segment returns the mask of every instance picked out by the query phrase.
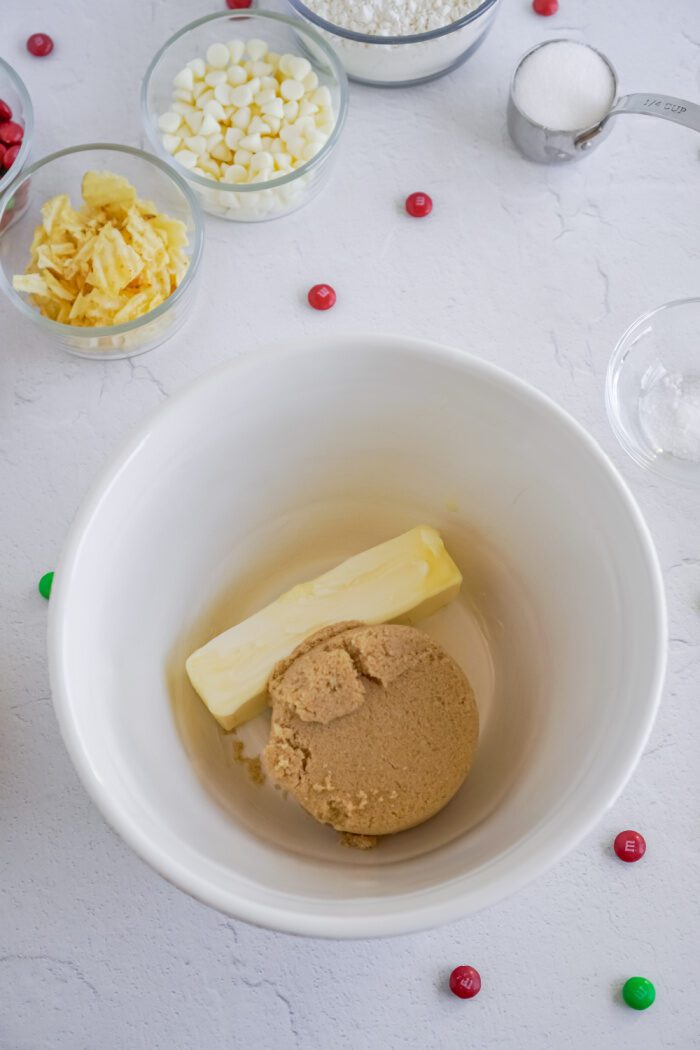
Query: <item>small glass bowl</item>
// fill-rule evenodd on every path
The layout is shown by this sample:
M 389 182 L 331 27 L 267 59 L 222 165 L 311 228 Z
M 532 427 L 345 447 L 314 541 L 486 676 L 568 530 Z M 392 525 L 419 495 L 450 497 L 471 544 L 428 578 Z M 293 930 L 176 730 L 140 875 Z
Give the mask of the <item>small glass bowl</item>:
M 606 379 L 606 407 L 611 426 L 623 449 L 641 466 L 671 480 L 694 486 L 700 485 L 700 298 L 689 298 L 671 302 L 643 315 L 630 326 L 618 342 L 611 359 Z
M 24 127 L 24 136 L 15 162 L 0 179 L 0 196 L 20 174 L 28 159 L 33 137 L 34 124 L 33 107 L 27 90 L 22 80 L 9 64 L 0 57 L 0 98 L 10 106 L 13 114 L 12 119 Z M 5 216 L 5 226 L 15 218 L 9 211 Z
M 308 202 L 325 183 L 330 171 L 330 161 L 340 138 L 346 118 L 348 99 L 347 77 L 333 50 L 314 30 L 299 20 L 268 12 L 246 10 L 242 12 L 209 15 L 190 23 L 168 40 L 152 59 L 144 78 L 141 95 L 142 114 L 148 138 L 157 154 L 182 175 L 197 194 L 204 210 L 209 214 L 232 221 L 256 222 L 280 217 L 290 213 Z M 264 39 L 275 53 L 302 53 L 309 60 L 321 86 L 327 86 L 331 94 L 336 121 L 330 136 L 316 156 L 290 173 L 270 180 L 247 184 L 231 184 L 201 176 L 181 166 L 163 146 L 157 119 L 171 107 L 174 77 L 192 58 L 203 57 L 212 43 L 229 41 L 233 39 Z
M 155 348 L 177 331 L 187 316 L 202 252 L 204 221 L 197 200 L 183 179 L 159 159 L 137 149 L 113 144 L 97 143 L 77 146 L 54 153 L 31 165 L 0 201 L 0 230 L 4 215 L 14 209 L 19 218 L 0 234 L 0 288 L 20 312 L 62 348 L 79 356 L 101 359 L 131 357 Z M 81 181 L 87 170 L 107 170 L 125 176 L 134 186 L 139 197 L 154 201 L 160 211 L 185 223 L 188 234 L 189 267 L 178 288 L 159 306 L 133 321 L 114 326 L 80 327 L 56 322 L 43 316 L 24 294 L 16 292 L 12 286 L 13 275 L 24 273 L 30 257 L 30 246 L 36 226 L 41 222 L 41 207 L 47 199 L 58 194 L 67 194 L 75 208 L 82 206 Z
M 449 73 L 467 60 L 481 44 L 492 25 L 502 0 L 483 0 L 479 6 L 451 24 L 425 33 L 403 36 L 373 36 L 350 30 L 326 21 L 314 12 L 301 0 L 286 0 L 292 12 L 312 25 L 333 47 L 351 80 L 372 86 L 397 87 L 417 85 Z

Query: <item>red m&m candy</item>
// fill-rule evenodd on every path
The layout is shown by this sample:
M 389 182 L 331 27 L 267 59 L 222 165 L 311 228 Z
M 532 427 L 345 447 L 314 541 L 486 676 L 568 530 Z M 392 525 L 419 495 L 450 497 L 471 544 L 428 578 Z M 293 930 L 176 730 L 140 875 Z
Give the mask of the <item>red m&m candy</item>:
M 10 107 L 4 100 L 0 99 L 0 122 L 10 121 L 12 117 L 12 111 Z
M 333 307 L 336 301 L 336 295 L 335 291 L 330 285 L 324 284 L 319 284 L 313 286 L 309 291 L 307 296 L 309 304 L 315 309 L 324 311 Z
M 9 146 L 21 143 L 24 135 L 24 130 L 22 126 L 15 122 L 11 121 L 0 122 L 0 142 Z
M 4 151 L 4 156 L 0 161 L 0 165 L 3 166 L 6 170 L 10 168 L 15 161 L 20 150 L 20 145 L 18 144 L 7 147 Z
M 462 999 L 470 999 L 476 996 L 481 989 L 481 980 L 479 972 L 471 966 L 467 965 L 463 965 L 455 968 L 450 975 L 449 986 L 452 993 Z
M 414 192 L 406 198 L 405 205 L 407 213 L 413 217 L 425 217 L 431 213 L 433 206 L 432 198 L 427 194 L 422 192 Z
M 632 830 L 626 830 L 619 833 L 614 840 L 614 850 L 618 858 L 627 863 L 635 862 L 639 860 L 644 856 L 646 849 L 646 843 L 644 838 L 639 832 Z
M 533 0 L 532 7 L 536 14 L 543 16 L 551 16 L 557 13 L 559 5 L 557 0 Z
M 44 57 L 48 55 L 53 51 L 54 45 L 52 38 L 48 34 L 40 33 L 35 33 L 28 38 L 26 43 L 27 49 L 34 57 Z
M 226 0 L 227 7 L 232 10 L 248 8 L 252 6 L 252 0 Z

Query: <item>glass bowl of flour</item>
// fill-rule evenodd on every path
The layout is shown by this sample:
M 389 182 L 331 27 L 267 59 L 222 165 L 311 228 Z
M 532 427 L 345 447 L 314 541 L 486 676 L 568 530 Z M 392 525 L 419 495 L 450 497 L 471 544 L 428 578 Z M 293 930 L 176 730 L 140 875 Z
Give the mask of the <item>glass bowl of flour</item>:
M 352 80 L 374 86 L 398 87 L 418 84 L 450 72 L 466 61 L 482 42 L 493 23 L 502 0 L 356 0 L 286 0 L 294 14 L 310 23 L 331 44 Z
M 669 303 L 642 316 L 626 331 L 617 344 L 609 366 L 606 385 L 606 404 L 611 425 L 622 447 L 641 466 L 672 480 L 695 486 L 700 485 L 700 298 L 690 298 Z

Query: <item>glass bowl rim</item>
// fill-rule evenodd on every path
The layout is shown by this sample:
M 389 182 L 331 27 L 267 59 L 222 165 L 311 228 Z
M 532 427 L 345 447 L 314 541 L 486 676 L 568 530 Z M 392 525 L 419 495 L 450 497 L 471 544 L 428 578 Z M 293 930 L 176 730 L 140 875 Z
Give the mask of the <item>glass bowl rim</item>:
M 20 96 L 23 110 L 22 115 L 24 134 L 18 155 L 13 165 L 0 179 L 0 197 L 21 174 L 32 144 L 34 128 L 34 111 L 30 96 L 24 82 L 14 68 L 5 60 L 0 57 L 0 70 L 6 73 Z
M 204 217 L 195 195 L 182 177 L 159 158 L 137 148 L 114 143 L 96 142 L 71 146 L 47 155 L 25 169 L 12 188 L 16 192 L 22 184 L 38 171 L 63 157 L 96 150 L 129 154 L 156 167 L 174 182 L 183 195 L 190 209 L 194 228 L 192 249 L 187 270 L 183 279 L 175 290 L 158 306 L 135 319 L 118 325 L 85 327 L 66 324 L 45 317 L 19 294 L 6 279 L 4 269 L 0 266 L 0 286 L 8 298 L 25 316 L 62 340 L 70 334 L 72 339 L 91 339 L 104 336 L 113 336 L 132 332 L 166 313 L 187 291 L 198 269 L 202 254 L 204 238 Z M 10 196 L 5 194 L 0 200 L 0 223 Z
M 349 98 L 348 78 L 343 65 L 333 49 L 316 31 L 301 20 L 265 10 L 248 9 L 239 11 L 233 10 L 206 15 L 188 23 L 167 39 L 152 58 L 143 77 L 140 96 L 142 116 L 147 136 L 156 153 L 171 167 L 184 173 L 183 177 L 199 187 L 230 193 L 251 193 L 274 189 L 289 184 L 312 170 L 329 156 L 339 139 L 346 120 Z M 266 22 L 281 23 L 307 35 L 322 51 L 328 60 L 340 92 L 339 109 L 333 129 L 323 146 L 315 156 L 291 172 L 264 182 L 241 184 L 228 183 L 204 177 L 190 171 L 177 163 L 174 158 L 162 145 L 160 132 L 148 101 L 148 90 L 157 65 L 173 44 L 181 38 L 205 24 L 217 21 L 251 21 L 257 19 Z
M 326 20 L 308 8 L 302 0 L 288 0 L 293 9 L 309 20 L 312 24 L 333 35 L 364 44 L 397 45 L 432 41 L 437 38 L 459 30 L 473 21 L 497 4 L 500 0 L 481 0 L 479 6 L 455 21 L 445 26 L 425 32 L 416 34 L 396 36 L 383 36 L 366 34 L 344 28 Z
M 621 447 L 637 465 L 668 480 L 695 487 L 697 482 L 688 475 L 681 476 L 673 469 L 673 465 L 684 463 L 676 457 L 670 455 L 666 461 L 662 456 L 654 455 L 638 441 L 623 422 L 619 410 L 618 379 L 624 366 L 624 355 L 634 334 L 644 325 L 652 321 L 658 315 L 679 308 L 690 306 L 700 307 L 700 296 L 692 296 L 670 301 L 639 315 L 626 329 L 618 339 L 608 365 L 605 382 L 605 401 L 606 411 L 611 428 Z M 688 468 L 694 465 L 688 460 Z

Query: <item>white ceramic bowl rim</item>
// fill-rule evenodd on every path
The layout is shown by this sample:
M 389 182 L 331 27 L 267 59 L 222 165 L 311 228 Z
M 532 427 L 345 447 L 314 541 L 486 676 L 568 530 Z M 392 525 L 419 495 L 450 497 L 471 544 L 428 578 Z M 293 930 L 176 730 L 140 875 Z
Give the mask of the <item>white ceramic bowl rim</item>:
M 85 788 L 110 825 L 147 862 L 174 885 L 226 914 L 273 930 L 311 936 L 346 938 L 389 936 L 421 930 L 455 920 L 491 904 L 526 885 L 573 849 L 593 828 L 622 791 L 644 751 L 659 706 L 665 673 L 667 625 L 662 575 L 650 533 L 632 495 L 610 460 L 584 428 L 547 396 L 501 368 L 465 352 L 423 340 L 373 335 L 291 342 L 238 359 L 206 373 L 154 412 L 111 459 L 82 505 L 71 528 L 55 578 L 49 613 L 48 651 L 53 701 L 63 740 Z M 465 892 L 461 875 L 427 890 L 396 895 L 404 907 L 381 914 L 372 913 L 372 898 L 366 898 L 367 910 L 358 915 L 338 901 L 332 913 L 316 914 L 242 898 L 193 872 L 182 858 L 174 857 L 151 840 L 106 790 L 85 746 L 74 713 L 64 660 L 65 614 L 73 577 L 93 515 L 160 419 L 179 414 L 192 392 L 218 386 L 222 375 L 241 375 L 281 360 L 315 351 L 326 354 L 366 346 L 368 341 L 384 352 L 428 358 L 437 367 L 441 362 L 493 381 L 558 419 L 584 446 L 616 490 L 632 522 L 645 557 L 653 599 L 654 642 L 653 671 L 644 705 L 625 735 L 625 751 L 614 768 L 606 769 L 586 799 L 575 798 L 575 783 L 554 808 L 529 834 L 478 870 L 482 882 Z
M 180 168 L 188 180 L 201 187 L 228 193 L 246 193 L 261 192 L 287 185 L 309 172 L 326 159 L 338 141 L 347 117 L 349 91 L 347 75 L 343 66 L 333 49 L 314 29 L 300 21 L 274 12 L 253 9 L 249 11 L 231 11 L 207 15 L 187 24 L 164 43 L 152 59 L 143 78 L 141 90 L 141 103 L 142 115 L 149 140 L 158 153 L 171 168 Z M 192 172 L 178 164 L 162 145 L 161 136 L 148 102 L 148 91 L 152 76 L 161 58 L 176 41 L 188 33 L 207 23 L 218 21 L 249 21 L 259 19 L 289 25 L 297 32 L 308 36 L 327 58 L 337 82 L 340 94 L 339 110 L 333 130 L 323 146 L 315 156 L 289 173 L 264 182 L 241 184 L 228 183 L 204 177 Z
M 623 423 L 618 408 L 617 385 L 620 373 L 624 365 L 623 360 L 635 335 L 661 313 L 691 305 L 700 305 L 700 297 L 688 297 L 668 302 L 650 310 L 635 319 L 628 327 L 619 339 L 611 356 L 606 375 L 605 394 L 606 409 L 611 428 L 622 448 L 639 466 L 663 478 L 692 487 L 696 487 L 690 479 L 682 479 L 669 472 L 664 459 L 644 450 Z
M 0 179 L 0 197 L 6 191 L 22 173 L 22 168 L 27 158 L 32 143 L 34 127 L 34 114 L 31 99 L 24 83 L 12 66 L 0 57 L 0 70 L 4 71 L 13 83 L 22 101 L 22 120 L 24 128 L 23 139 L 16 159 L 13 165 Z
M 183 194 L 192 213 L 194 233 L 194 241 L 186 274 L 176 289 L 159 306 L 135 319 L 119 325 L 86 327 L 74 326 L 57 322 L 45 317 L 16 292 L 5 276 L 4 271 L 0 266 L 0 287 L 17 308 L 27 317 L 61 339 L 70 333 L 71 338 L 93 339 L 104 336 L 112 337 L 131 332 L 151 322 L 167 312 L 184 295 L 195 276 L 201 259 L 204 240 L 204 220 L 200 205 L 195 195 L 180 174 L 157 157 L 139 149 L 119 144 L 99 142 L 82 144 L 66 148 L 43 157 L 22 172 L 20 181 L 12 187 L 14 192 L 37 171 L 62 157 L 82 152 L 101 150 L 129 154 L 155 166 L 174 182 Z M 0 198 L 0 223 L 10 197 Z
M 457 31 L 481 16 L 495 4 L 498 0 L 483 0 L 479 6 L 455 21 L 441 27 L 422 33 L 399 36 L 393 35 L 386 36 L 365 34 L 339 26 L 324 19 L 312 10 L 301 0 L 289 0 L 292 7 L 315 25 L 333 35 L 365 44 L 398 45 L 428 42 Z

